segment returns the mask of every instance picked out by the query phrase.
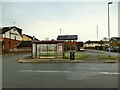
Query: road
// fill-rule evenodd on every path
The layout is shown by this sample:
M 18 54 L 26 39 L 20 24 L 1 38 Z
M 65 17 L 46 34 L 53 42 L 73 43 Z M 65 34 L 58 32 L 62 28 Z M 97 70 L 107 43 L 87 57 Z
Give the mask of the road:
M 4 55 L 2 59 L 2 76 L 3 74 L 2 81 L 2 87 L 5 88 L 118 88 L 118 64 L 116 63 L 46 63 L 42 64 L 38 63 L 19 63 L 17 60 L 23 57 L 28 56 L 30 55 L 28 54 L 16 54 L 12 55 Z

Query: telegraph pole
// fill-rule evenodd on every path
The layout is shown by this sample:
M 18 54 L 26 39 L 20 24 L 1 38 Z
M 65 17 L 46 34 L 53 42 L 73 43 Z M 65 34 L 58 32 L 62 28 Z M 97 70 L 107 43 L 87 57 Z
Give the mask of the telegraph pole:
M 16 22 L 14 21 L 10 23 L 14 24 L 12 25 L 15 26 Z
M 97 30 L 97 42 L 98 42 L 98 25 L 96 25 L 96 30 Z M 97 52 L 98 52 L 98 45 L 97 45 Z M 98 44 L 100 44 L 98 43 Z
M 62 33 L 62 29 L 60 29 L 60 36 Z

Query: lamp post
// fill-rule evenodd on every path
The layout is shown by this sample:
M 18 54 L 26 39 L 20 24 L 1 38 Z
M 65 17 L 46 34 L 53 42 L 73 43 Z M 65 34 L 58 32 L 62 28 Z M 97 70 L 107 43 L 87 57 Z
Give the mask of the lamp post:
M 108 2 L 108 36 L 109 42 L 110 40 L 110 23 L 109 10 L 109 5 L 114 3 L 112 2 Z M 109 43 L 109 58 L 110 56 L 110 42 Z

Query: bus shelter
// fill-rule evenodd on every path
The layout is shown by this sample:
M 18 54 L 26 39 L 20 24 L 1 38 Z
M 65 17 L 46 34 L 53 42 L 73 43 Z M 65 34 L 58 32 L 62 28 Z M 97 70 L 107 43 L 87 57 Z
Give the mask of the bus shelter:
M 64 46 L 63 41 L 57 41 L 54 40 L 50 41 L 33 41 L 32 44 L 32 58 L 64 58 Z

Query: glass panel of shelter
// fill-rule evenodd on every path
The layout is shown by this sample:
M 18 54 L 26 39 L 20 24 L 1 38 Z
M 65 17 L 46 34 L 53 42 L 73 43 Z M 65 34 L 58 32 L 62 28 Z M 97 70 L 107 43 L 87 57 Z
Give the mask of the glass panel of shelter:
M 37 51 L 36 49 L 37 53 L 37 58 L 55 58 L 56 54 L 56 44 L 37 44 Z
M 33 44 L 33 48 L 32 52 L 33 58 L 37 57 L 38 58 L 59 58 L 60 56 L 60 58 L 63 56 L 63 52 L 62 43 L 57 43 L 59 44 Z
M 48 54 L 47 49 L 48 48 L 47 44 L 41 44 L 41 49 L 40 47 L 41 51 L 40 49 L 41 53 L 40 51 L 40 57 L 46 58 L 47 56 L 47 52 Z
M 62 44 L 60 43 L 58 44 L 57 45 L 57 55 L 58 59 L 60 57 L 62 57 Z
M 32 51 L 32 57 L 35 58 L 36 56 L 36 44 L 33 44 L 32 48 L 33 46 Z
M 48 59 L 50 57 L 51 58 L 55 58 L 56 56 L 56 44 L 48 44 Z

